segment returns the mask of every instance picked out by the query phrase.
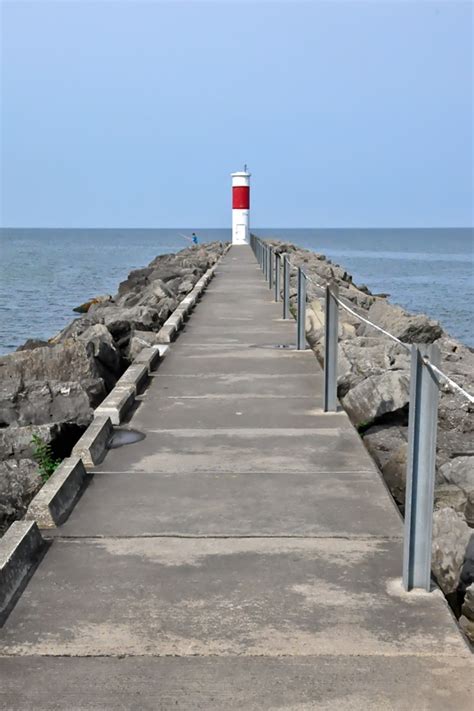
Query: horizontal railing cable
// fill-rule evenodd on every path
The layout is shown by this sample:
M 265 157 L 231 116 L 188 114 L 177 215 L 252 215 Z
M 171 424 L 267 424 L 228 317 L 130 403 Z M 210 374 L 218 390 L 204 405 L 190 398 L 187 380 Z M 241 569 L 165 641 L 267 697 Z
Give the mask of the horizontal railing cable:
M 448 376 L 436 366 L 427 359 L 425 358 L 423 363 L 437 375 L 444 380 L 457 392 L 466 398 L 470 403 L 474 404 L 474 397 L 471 395 Z

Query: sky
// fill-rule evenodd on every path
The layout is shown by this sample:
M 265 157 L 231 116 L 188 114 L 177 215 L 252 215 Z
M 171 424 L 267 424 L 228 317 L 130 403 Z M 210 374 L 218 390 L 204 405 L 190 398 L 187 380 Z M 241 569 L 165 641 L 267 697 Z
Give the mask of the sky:
M 0 0 L 1 6 L 1 174 L 0 226 L 7 227 L 224 227 L 230 226 L 230 173 L 247 165 L 252 174 L 251 225 L 259 227 L 456 227 L 473 225 L 473 3 L 454 0 L 395 0 L 230 1 L 77 0 Z

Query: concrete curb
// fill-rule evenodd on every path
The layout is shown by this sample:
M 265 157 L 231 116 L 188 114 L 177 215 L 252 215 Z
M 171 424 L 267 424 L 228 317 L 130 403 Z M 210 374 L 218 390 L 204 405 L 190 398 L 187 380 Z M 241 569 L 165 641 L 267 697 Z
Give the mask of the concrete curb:
M 80 457 L 74 456 L 64 460 L 61 464 L 32 500 L 27 510 L 26 519 L 36 521 L 41 528 L 54 528 L 65 520 L 74 506 L 78 496 L 85 486 L 89 476 Z
M 98 415 L 91 423 L 74 447 L 71 456 L 75 456 L 81 458 L 85 467 L 88 468 L 93 467 L 104 459 L 107 449 L 107 445 L 113 431 L 113 429 L 110 417 L 103 415 Z
M 133 364 L 138 364 L 147 365 L 149 372 L 153 371 L 165 356 L 170 346 L 159 344 L 157 345 L 153 345 L 142 349 L 133 362 Z
M 109 417 L 113 425 L 119 425 L 128 411 L 129 411 L 135 402 L 136 389 L 134 385 L 122 385 L 114 388 L 99 406 L 94 410 L 94 417 L 104 416 Z
M 216 264 L 209 268 L 206 272 L 197 282 L 192 290 L 179 304 L 172 314 L 163 325 L 157 335 L 160 343 L 168 344 L 172 342 L 176 336 L 184 320 L 188 317 L 190 312 L 195 306 L 201 295 L 213 277 L 217 265 L 222 258 L 227 252 L 230 247 L 226 248 Z
M 0 541 L 0 619 L 7 611 L 14 598 L 28 578 L 31 571 L 39 560 L 45 544 L 35 521 L 14 521 Z
M 114 388 L 106 399 L 116 391 L 125 388 L 133 387 L 134 394 L 138 394 L 145 388 L 148 381 L 149 373 L 148 365 L 134 361 L 127 369 L 125 372 L 117 382 Z

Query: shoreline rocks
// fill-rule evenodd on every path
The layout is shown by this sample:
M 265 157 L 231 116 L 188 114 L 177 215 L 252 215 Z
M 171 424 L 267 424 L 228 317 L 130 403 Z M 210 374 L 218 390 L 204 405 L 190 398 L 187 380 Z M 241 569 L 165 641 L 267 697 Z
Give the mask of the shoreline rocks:
M 339 309 L 338 383 L 338 397 L 380 470 L 386 483 L 402 513 L 404 513 L 409 407 L 410 355 L 405 349 L 345 310 Z M 464 632 L 469 633 L 474 629 L 474 615 L 472 602 L 474 577 L 474 407 L 444 384 L 440 389 L 438 424 L 433 536 L 433 573 L 458 617 L 466 599 Z M 437 343 L 441 352 L 441 369 L 469 392 L 474 392 L 474 352 L 445 333 L 441 325 L 424 314 L 412 314 L 397 305 L 391 304 L 384 295 L 373 295 L 365 285 L 358 287 L 349 273 L 323 256 L 286 242 L 267 240 L 278 254 L 287 254 L 294 266 L 303 266 L 307 275 L 307 309 L 306 332 L 308 342 L 322 364 L 324 357 L 324 294 L 316 285 L 332 280 L 338 285 L 340 297 L 353 304 L 364 316 L 406 343 Z M 297 291 L 296 274 L 293 269 L 290 281 L 290 298 L 295 308 Z M 466 589 L 472 590 L 467 598 Z
M 142 349 L 156 342 L 159 329 L 207 270 L 216 263 L 226 247 L 226 243 L 214 242 L 184 249 L 177 253 L 157 256 L 147 267 L 130 272 L 128 278 L 120 284 L 116 295 L 95 297 L 74 310 L 83 312 L 48 341 L 30 339 L 13 353 L 0 357 L 0 536 L 14 520 L 23 515 L 29 502 L 42 485 L 37 466 L 33 459 L 32 436 L 36 434 L 52 447 L 54 456 L 62 458 L 67 456 L 93 418 L 94 409 L 101 403 L 130 364 Z

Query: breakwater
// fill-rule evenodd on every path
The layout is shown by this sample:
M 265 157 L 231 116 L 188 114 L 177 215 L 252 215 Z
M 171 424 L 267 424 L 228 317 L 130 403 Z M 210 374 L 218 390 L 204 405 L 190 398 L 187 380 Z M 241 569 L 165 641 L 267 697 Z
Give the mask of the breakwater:
M 34 456 L 32 441 L 34 435 L 51 446 L 53 458 L 66 457 L 92 419 L 93 413 L 143 348 L 160 342 L 160 329 L 206 269 L 216 263 L 226 246 L 221 242 L 155 258 L 148 267 L 132 271 L 114 296 L 96 297 L 82 307 L 85 313 L 48 341 L 28 341 L 17 353 L 0 358 L 0 384 L 2 396 L 0 404 L 0 513 L 3 530 L 12 521 L 21 517 L 43 481 Z M 363 321 L 344 312 L 341 316 L 338 373 L 338 396 L 378 465 L 391 492 L 403 513 L 405 482 L 409 388 L 409 360 L 406 351 L 369 328 Z M 472 633 L 474 488 L 473 471 L 473 410 L 447 388 L 441 394 L 438 439 L 437 482 L 435 494 L 433 570 L 441 587 L 450 600 L 468 635 Z M 471 350 L 446 334 L 440 324 L 423 315 L 409 313 L 389 303 L 385 296 L 372 294 L 366 286 L 357 286 L 349 273 L 323 256 L 288 243 L 272 241 L 275 251 L 290 255 L 293 265 L 303 265 L 307 274 L 323 281 L 331 279 L 337 282 L 345 299 L 404 342 L 437 343 L 441 349 L 443 370 L 469 391 L 474 387 L 474 356 Z M 308 282 L 307 338 L 320 361 L 323 357 L 324 327 L 324 305 L 321 293 Z M 296 299 L 296 275 L 291 276 L 293 306 Z
M 400 510 L 404 513 L 407 459 L 410 370 L 410 356 L 406 349 L 372 328 L 356 315 L 341 309 L 339 317 L 338 382 L 338 397 L 383 475 L 385 481 Z M 438 583 L 450 602 L 468 636 L 474 640 L 474 409 L 447 385 L 441 388 L 438 416 L 436 474 L 433 521 L 433 548 L 432 569 Z M 325 306 L 324 295 L 315 284 L 333 281 L 339 286 L 340 296 L 368 319 L 406 343 L 436 343 L 441 350 L 441 369 L 461 386 L 470 392 L 474 392 L 474 354 L 472 350 L 447 334 L 439 323 L 423 314 L 413 314 L 389 302 L 386 294 L 372 294 L 365 285 L 358 286 L 347 271 L 322 255 L 298 247 L 291 243 L 267 239 L 276 254 L 286 254 L 295 267 L 303 267 L 307 277 L 306 338 L 321 363 L 324 359 L 324 330 Z M 290 298 L 295 314 L 297 303 L 297 274 L 293 269 L 290 279 Z
M 51 454 L 46 456 L 46 463 L 67 457 L 93 418 L 94 409 L 98 407 L 142 349 L 162 342 L 160 331 L 167 320 L 207 270 L 215 264 L 225 249 L 224 242 L 214 242 L 201 247 L 187 248 L 177 253 L 158 256 L 147 267 L 132 271 L 120 285 L 117 294 L 93 299 L 82 307 L 84 313 L 47 341 L 29 340 L 15 353 L 0 357 L 0 532 L 4 531 L 11 522 L 23 516 L 30 501 L 41 487 L 45 477 L 35 458 L 34 436 L 40 444 L 50 446 Z

